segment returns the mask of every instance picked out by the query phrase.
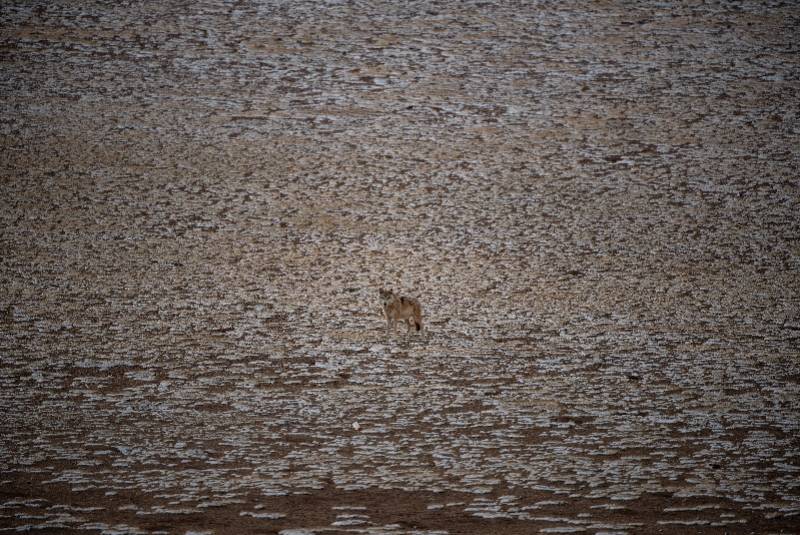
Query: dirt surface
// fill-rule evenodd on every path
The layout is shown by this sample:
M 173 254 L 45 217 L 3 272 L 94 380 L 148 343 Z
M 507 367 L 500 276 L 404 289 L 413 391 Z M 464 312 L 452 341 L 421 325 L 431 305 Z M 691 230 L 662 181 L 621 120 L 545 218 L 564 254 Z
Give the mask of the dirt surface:
M 63 2 L 3 1 L 0 18 L 0 532 L 376 534 L 557 533 L 800 533 L 800 44 L 800 8 L 795 2 L 300 2 Z M 422 301 L 423 333 L 386 332 L 377 298 L 384 286 Z

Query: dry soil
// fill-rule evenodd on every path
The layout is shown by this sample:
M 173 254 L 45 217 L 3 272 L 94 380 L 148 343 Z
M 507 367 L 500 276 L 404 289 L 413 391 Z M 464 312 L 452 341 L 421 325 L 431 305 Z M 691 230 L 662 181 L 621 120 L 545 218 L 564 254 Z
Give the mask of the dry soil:
M 3 1 L 0 17 L 0 532 L 70 533 L 497 534 L 562 533 L 788 533 L 800 531 L 800 265 L 800 7 L 796 2 L 432 1 Z M 425 316 L 422 333 L 386 332 L 376 293 L 383 286 L 420 299 Z

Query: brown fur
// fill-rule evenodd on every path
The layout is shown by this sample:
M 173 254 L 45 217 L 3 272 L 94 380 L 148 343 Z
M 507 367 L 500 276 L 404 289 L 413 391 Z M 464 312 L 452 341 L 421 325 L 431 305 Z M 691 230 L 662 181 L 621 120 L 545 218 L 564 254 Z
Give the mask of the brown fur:
M 390 290 L 379 289 L 379 292 L 382 303 L 383 311 L 387 321 L 387 331 L 393 330 L 398 320 L 407 323 L 409 332 L 414 325 L 419 332 L 422 327 L 422 317 L 421 306 L 417 300 L 409 297 L 399 296 Z

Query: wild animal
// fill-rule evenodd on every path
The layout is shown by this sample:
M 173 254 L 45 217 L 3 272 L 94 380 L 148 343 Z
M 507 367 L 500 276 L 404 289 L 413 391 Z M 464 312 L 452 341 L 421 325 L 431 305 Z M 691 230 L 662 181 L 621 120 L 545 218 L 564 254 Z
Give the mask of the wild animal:
M 413 298 L 398 295 L 391 290 L 380 289 L 379 294 L 381 299 L 384 315 L 387 321 L 386 331 L 394 330 L 398 321 L 406 322 L 410 332 L 414 325 L 419 332 L 422 327 L 422 316 L 421 307 L 419 301 Z

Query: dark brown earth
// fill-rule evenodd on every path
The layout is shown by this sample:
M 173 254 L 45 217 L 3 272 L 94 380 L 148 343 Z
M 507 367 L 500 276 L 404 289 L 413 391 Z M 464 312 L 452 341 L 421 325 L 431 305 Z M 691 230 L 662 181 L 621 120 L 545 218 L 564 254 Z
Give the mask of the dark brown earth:
M 800 60 L 800 7 L 791 2 L 529 2 L 3 2 L 0 23 L 0 533 L 388 533 L 800 533 Z M 385 332 L 376 291 L 389 286 L 422 301 L 423 333 Z

